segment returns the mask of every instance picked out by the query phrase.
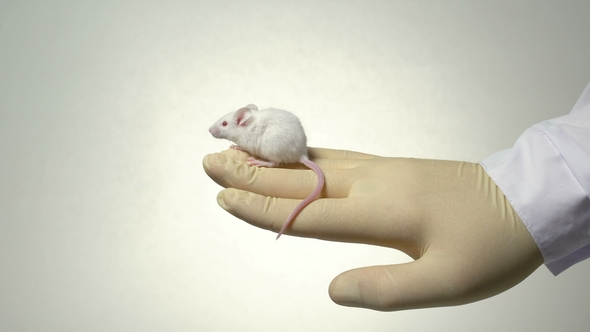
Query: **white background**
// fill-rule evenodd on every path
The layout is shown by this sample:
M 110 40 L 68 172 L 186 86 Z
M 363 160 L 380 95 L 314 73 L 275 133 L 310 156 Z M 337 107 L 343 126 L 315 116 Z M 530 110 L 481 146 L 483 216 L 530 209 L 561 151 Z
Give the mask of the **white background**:
M 225 149 L 230 142 L 213 139 L 206 129 L 219 117 L 249 103 L 286 109 L 298 114 L 306 129 L 310 145 L 386 155 L 476 161 L 512 145 L 521 132 L 536 122 L 568 113 L 590 80 L 590 1 L 573 1 L 70 1 L 0 0 L 0 331 L 579 331 L 589 329 L 590 262 L 582 262 L 555 278 L 543 266 L 517 287 L 490 299 L 465 306 L 385 313 L 333 305 L 327 294 L 328 283 L 340 272 L 358 266 L 405 262 L 409 258 L 393 250 L 286 236 L 275 242 L 275 234 L 252 227 L 224 212 L 214 200 L 220 188 L 204 174 L 201 162 L 205 154 Z

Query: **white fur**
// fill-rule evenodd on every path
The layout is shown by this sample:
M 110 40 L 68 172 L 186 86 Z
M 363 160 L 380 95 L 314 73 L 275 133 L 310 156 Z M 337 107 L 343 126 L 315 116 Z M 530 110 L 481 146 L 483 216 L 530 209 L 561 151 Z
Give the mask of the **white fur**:
M 307 142 L 305 133 L 299 119 L 293 114 L 287 111 L 271 108 L 258 111 L 255 105 L 248 106 L 225 116 L 216 122 L 209 130 L 215 138 L 222 138 L 230 140 L 249 153 L 262 159 L 276 163 L 294 163 L 301 162 L 301 157 L 307 157 Z M 250 115 L 243 125 L 238 124 L 238 115 L 240 111 Z M 222 125 L 223 121 L 227 121 L 227 126 Z

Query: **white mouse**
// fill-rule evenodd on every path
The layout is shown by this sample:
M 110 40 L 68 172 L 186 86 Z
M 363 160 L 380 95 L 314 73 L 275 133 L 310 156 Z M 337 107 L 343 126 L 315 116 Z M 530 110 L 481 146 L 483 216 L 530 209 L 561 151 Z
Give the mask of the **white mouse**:
M 270 108 L 259 111 L 256 105 L 250 104 L 223 117 L 208 129 L 213 137 L 226 139 L 236 143 L 231 148 L 242 150 L 262 159 L 249 158 L 247 162 L 249 166 L 270 167 L 275 167 L 283 163 L 302 163 L 314 171 L 318 177 L 318 184 L 314 191 L 297 206 L 289 216 L 276 238 L 280 237 L 293 221 L 296 215 L 305 207 L 317 198 L 323 188 L 325 181 L 325 175 L 318 165 L 309 159 L 307 153 L 307 139 L 299 118 L 287 111 Z

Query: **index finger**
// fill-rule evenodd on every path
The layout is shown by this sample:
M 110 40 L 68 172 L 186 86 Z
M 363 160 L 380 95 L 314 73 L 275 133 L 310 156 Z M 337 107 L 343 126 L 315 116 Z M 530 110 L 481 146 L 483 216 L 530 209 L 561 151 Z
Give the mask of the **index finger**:
M 250 166 L 245 162 L 249 155 L 245 152 L 234 150 L 227 150 L 217 153 L 206 155 L 203 160 L 203 166 L 206 173 L 216 182 L 226 188 L 231 187 L 249 191 L 268 196 L 303 199 L 317 187 L 318 180 L 317 175 L 305 166 L 301 164 L 282 165 L 275 168 L 269 168 Z M 359 174 L 358 167 L 368 162 L 373 158 L 381 158 L 371 155 L 347 151 L 314 148 L 310 148 L 311 159 L 320 166 L 326 178 L 326 183 L 322 192 L 321 197 L 346 197 Z

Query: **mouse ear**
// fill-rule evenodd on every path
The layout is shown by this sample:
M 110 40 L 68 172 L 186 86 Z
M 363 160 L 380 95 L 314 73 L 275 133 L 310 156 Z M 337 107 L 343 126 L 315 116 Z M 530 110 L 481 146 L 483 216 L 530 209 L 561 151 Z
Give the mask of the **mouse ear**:
M 249 104 L 245 107 L 252 110 L 256 110 L 257 112 L 258 108 L 255 104 Z
M 252 113 L 251 109 L 245 107 L 236 111 L 236 124 L 239 126 L 245 126 L 248 119 L 251 117 Z

